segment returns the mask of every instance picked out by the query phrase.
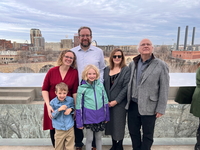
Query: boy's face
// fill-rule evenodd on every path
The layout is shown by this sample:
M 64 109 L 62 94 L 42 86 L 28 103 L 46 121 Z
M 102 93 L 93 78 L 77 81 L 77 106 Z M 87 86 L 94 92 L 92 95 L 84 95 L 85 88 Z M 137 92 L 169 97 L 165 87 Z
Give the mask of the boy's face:
M 68 91 L 66 91 L 58 89 L 59 90 L 55 91 L 55 93 L 60 101 L 64 101 L 67 95 Z

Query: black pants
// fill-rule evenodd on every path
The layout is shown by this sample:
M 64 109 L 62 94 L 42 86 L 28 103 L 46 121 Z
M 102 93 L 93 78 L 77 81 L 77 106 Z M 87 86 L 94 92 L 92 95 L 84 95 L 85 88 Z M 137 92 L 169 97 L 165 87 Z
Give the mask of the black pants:
M 78 129 L 76 126 L 76 120 L 74 123 L 74 127 L 75 141 L 75 147 L 82 147 L 84 145 L 82 141 L 83 141 L 84 136 L 83 131 L 82 129 Z
M 55 129 L 51 130 L 50 131 L 50 136 L 53 147 L 55 147 L 55 138 L 54 137 L 55 133 Z
M 199 126 L 197 130 L 196 137 L 197 142 L 196 143 L 194 149 L 195 150 L 200 150 L 200 117 L 199 119 Z
M 155 123 L 156 119 L 156 115 L 140 115 L 138 111 L 138 104 L 134 102 L 131 102 L 129 107 L 128 114 L 128 127 L 130 135 L 132 142 L 132 146 L 134 150 L 150 150 L 153 143 L 153 138 Z M 141 132 L 140 130 L 142 126 L 142 130 L 143 134 L 141 137 Z

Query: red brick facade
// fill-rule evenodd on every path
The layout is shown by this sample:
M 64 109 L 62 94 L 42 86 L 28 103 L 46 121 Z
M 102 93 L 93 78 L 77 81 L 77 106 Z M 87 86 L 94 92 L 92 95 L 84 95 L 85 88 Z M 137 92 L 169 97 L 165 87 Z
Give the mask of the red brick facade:
M 184 59 L 200 59 L 200 51 L 172 51 L 172 57 Z
M 4 50 L 13 49 L 13 43 L 12 45 L 11 41 L 7 41 L 4 39 L 0 39 L 0 50 Z

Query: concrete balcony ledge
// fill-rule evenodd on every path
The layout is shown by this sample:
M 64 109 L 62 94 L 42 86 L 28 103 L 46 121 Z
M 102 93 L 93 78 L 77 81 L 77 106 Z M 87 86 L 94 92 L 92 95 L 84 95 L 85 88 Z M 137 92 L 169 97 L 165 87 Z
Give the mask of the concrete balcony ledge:
M 41 89 L 44 78 L 46 74 L 47 73 L 0 73 L 0 104 L 26 104 L 30 103 L 30 104 L 34 101 L 40 101 L 44 100 L 42 98 Z M 169 100 L 174 100 L 175 97 L 179 87 L 196 86 L 195 81 L 195 73 L 170 73 L 170 83 L 169 96 Z M 21 100 L 18 98 L 21 97 Z
M 0 87 L 41 87 L 46 73 L 0 73 Z M 170 77 L 170 87 L 191 86 L 196 86 L 195 73 L 169 73 Z

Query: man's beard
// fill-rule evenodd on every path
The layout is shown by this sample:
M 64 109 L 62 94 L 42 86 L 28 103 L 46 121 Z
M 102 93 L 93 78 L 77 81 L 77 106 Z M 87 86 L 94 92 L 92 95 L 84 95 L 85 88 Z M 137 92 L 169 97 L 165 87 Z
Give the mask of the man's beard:
M 81 42 L 81 46 L 85 47 L 89 47 L 91 43 L 89 40 L 87 40 L 88 44 L 84 44 L 82 43 L 85 41 Z

